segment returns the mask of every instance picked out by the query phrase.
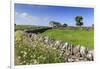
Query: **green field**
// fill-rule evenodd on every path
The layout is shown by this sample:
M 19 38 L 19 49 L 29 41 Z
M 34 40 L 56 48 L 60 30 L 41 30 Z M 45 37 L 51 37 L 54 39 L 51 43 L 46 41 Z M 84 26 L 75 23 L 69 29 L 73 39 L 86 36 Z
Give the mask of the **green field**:
M 91 30 L 89 31 L 77 29 L 78 30 L 64 29 L 51 29 L 53 30 L 49 30 L 43 33 L 42 34 L 42 35 L 46 35 L 53 39 L 65 41 L 63 42 L 69 42 L 69 43 L 82 45 L 91 49 L 95 48 L 94 47 L 94 30 Z
M 69 43 L 82 45 L 91 49 L 95 48 L 94 47 L 94 30 L 92 29 L 88 31 L 87 32 L 86 28 L 82 28 L 84 29 L 82 30 L 79 28 L 75 29 L 77 30 L 70 28 L 59 28 L 57 29 L 52 29 L 48 30 L 43 33 L 40 33 L 40 34 L 48 36 L 53 39 L 57 40 L 61 40 L 65 42 L 69 42 Z M 27 25 L 16 25 L 15 29 L 18 30 L 31 30 L 43 28 L 48 28 L 45 26 L 41 26 Z
M 33 41 L 28 37 L 27 37 L 23 34 L 23 30 L 28 30 L 40 28 L 46 28 L 44 27 L 40 27 L 30 26 L 26 26 L 22 25 L 24 26 L 19 26 L 15 27 L 17 28 L 17 31 L 15 31 L 15 45 L 14 47 L 15 51 L 14 49 L 15 53 L 14 51 L 15 55 L 15 61 L 14 59 L 15 65 L 26 65 L 37 64 L 52 63 L 60 63 L 65 62 L 65 55 L 61 56 L 60 57 L 60 52 L 59 50 L 49 46 L 45 46 L 45 44 L 41 42 L 37 41 Z M 57 29 L 50 29 L 42 33 L 39 33 L 40 35 L 45 36 L 49 36 L 49 38 L 56 40 L 62 40 L 62 41 L 70 43 L 76 45 L 81 45 L 86 47 L 90 49 L 94 49 L 94 30 L 92 29 L 88 31 L 84 28 L 83 30 L 79 28 L 75 30 L 76 29 L 62 28 L 57 28 L 59 29 L 55 28 Z
M 92 29 L 88 31 L 87 32 L 86 28 L 82 28 L 84 29 L 82 30 L 79 28 L 78 27 L 75 31 L 75 29 L 67 28 L 60 28 L 56 29 L 52 29 L 48 30 L 43 33 L 40 33 L 40 34 L 48 36 L 53 39 L 57 40 L 61 40 L 65 42 L 69 42 L 69 43 L 82 45 L 91 49 L 95 48 L 94 47 L 94 30 Z M 14 29 L 19 30 L 31 30 L 43 28 L 48 28 L 45 26 L 41 26 L 27 25 L 16 25 L 16 28 Z

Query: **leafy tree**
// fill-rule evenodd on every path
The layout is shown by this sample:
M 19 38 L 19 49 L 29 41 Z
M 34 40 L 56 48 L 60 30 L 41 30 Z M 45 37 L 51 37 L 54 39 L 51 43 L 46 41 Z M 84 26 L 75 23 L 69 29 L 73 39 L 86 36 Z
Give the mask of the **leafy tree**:
M 76 16 L 75 19 L 77 27 L 78 26 L 82 26 L 83 24 L 82 19 L 83 21 L 83 17 L 81 16 Z

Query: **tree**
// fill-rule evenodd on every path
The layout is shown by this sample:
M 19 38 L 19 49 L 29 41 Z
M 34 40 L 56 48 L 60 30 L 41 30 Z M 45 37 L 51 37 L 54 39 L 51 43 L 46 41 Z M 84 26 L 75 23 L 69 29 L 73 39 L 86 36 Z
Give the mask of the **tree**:
M 68 25 L 67 24 L 63 24 L 63 27 L 67 27 Z
M 77 16 L 75 17 L 76 25 L 81 27 L 83 24 L 82 19 L 83 21 L 83 17 L 81 16 Z

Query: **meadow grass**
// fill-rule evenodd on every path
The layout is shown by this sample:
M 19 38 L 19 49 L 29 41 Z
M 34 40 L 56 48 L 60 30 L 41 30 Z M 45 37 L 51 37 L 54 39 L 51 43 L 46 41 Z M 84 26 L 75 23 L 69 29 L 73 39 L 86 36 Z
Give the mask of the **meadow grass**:
M 15 57 L 15 60 L 14 58 L 15 65 L 25 65 L 38 64 L 53 63 L 59 63 L 64 62 L 64 58 L 60 56 L 60 51 L 49 46 L 44 46 L 44 44 L 38 41 L 33 41 L 29 38 L 24 35 L 23 34 L 21 31 L 16 31 L 15 34 L 15 47 L 14 45 L 15 53 L 14 51 L 15 55 L 14 53 Z
M 50 29 L 52 30 L 48 30 L 45 32 L 41 34 L 44 35 L 48 36 L 53 39 L 65 41 L 63 42 L 69 42 L 69 43 L 82 45 L 88 48 L 93 49 L 94 47 L 94 30 L 89 30 L 91 31 L 76 29 L 78 30 L 66 29 Z

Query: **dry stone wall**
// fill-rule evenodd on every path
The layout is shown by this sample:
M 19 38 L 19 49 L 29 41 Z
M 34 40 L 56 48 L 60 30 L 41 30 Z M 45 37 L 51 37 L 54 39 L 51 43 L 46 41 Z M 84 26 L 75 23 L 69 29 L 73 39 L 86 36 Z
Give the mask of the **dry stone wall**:
M 28 33 L 24 33 L 25 35 L 31 39 L 31 40 L 40 42 L 44 43 L 45 46 L 49 46 L 56 49 L 60 50 L 60 55 L 63 56 L 64 56 L 65 62 L 74 62 L 87 61 L 93 61 L 94 59 L 94 51 L 93 50 L 89 50 L 89 49 L 83 46 L 70 44 L 71 43 L 60 41 L 62 40 L 57 40 L 51 39 L 47 36 L 42 36 L 38 34 L 30 33 L 26 34 Z

